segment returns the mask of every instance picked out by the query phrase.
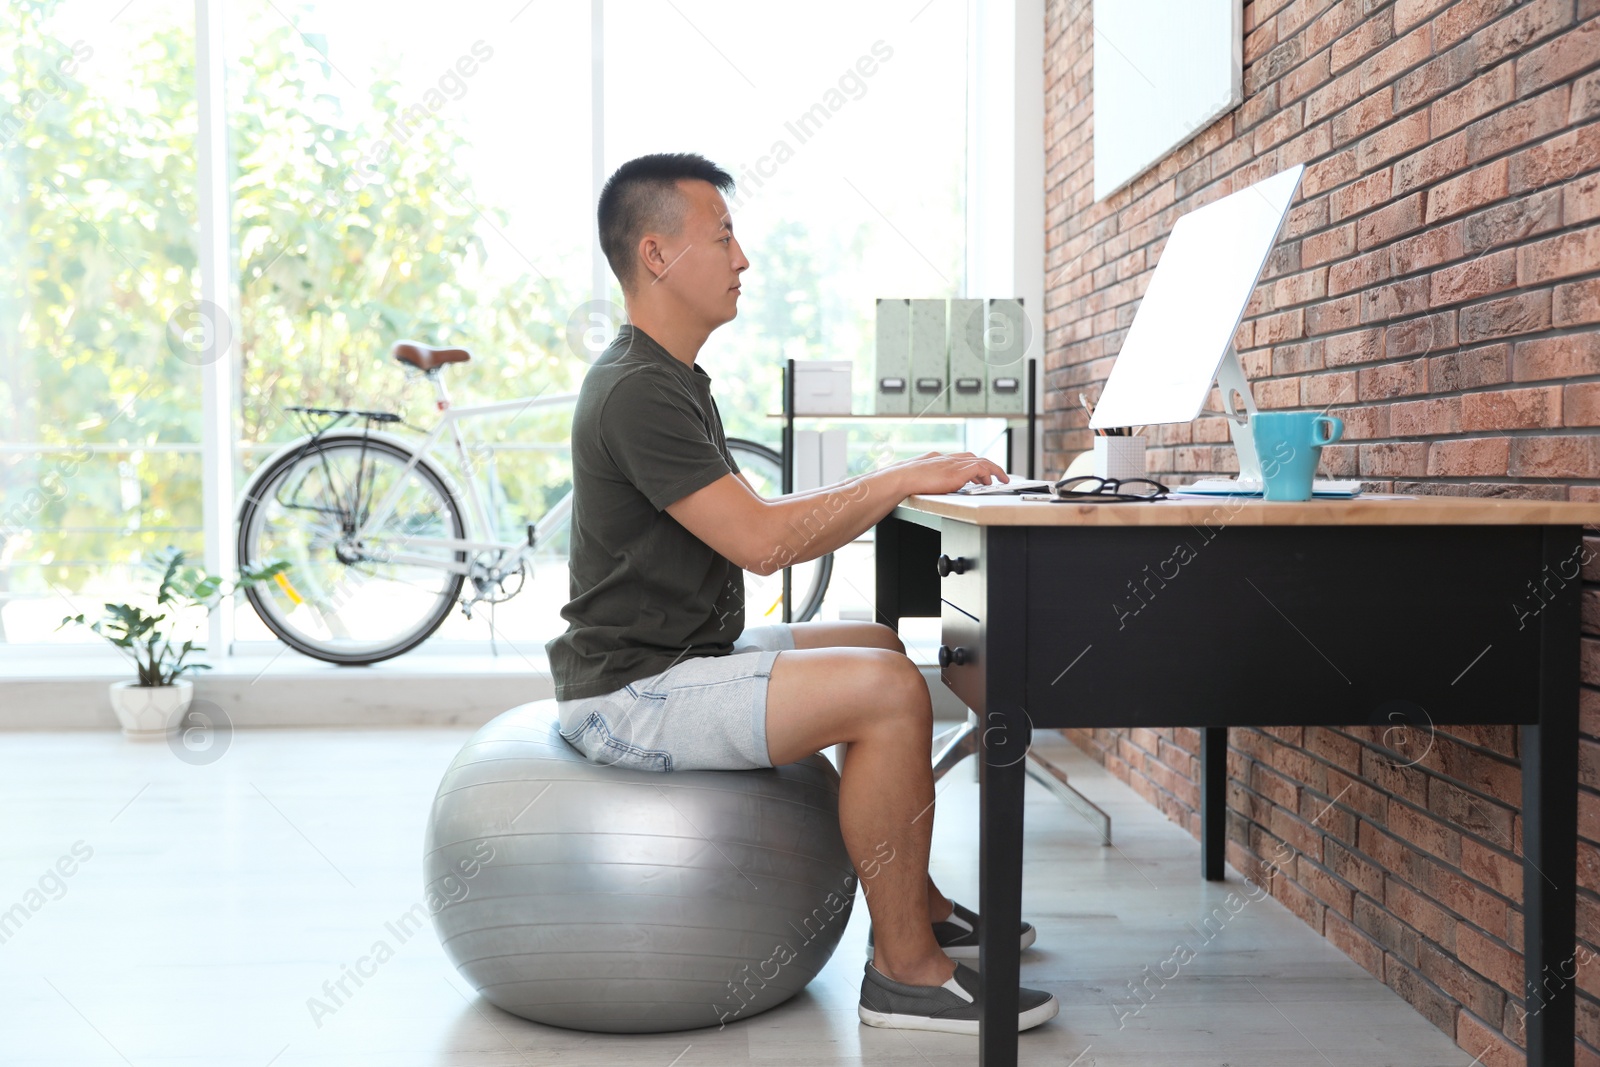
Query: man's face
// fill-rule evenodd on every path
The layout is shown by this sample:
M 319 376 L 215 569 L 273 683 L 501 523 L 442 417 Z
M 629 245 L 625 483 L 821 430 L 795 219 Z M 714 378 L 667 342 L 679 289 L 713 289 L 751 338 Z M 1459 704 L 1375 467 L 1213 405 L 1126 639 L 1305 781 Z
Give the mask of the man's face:
M 707 181 L 680 180 L 677 184 L 685 199 L 685 216 L 679 233 L 674 236 L 657 235 L 667 267 L 645 284 L 666 287 L 677 302 L 712 329 L 736 317 L 741 273 L 750 266 L 733 234 L 731 217 L 721 193 Z

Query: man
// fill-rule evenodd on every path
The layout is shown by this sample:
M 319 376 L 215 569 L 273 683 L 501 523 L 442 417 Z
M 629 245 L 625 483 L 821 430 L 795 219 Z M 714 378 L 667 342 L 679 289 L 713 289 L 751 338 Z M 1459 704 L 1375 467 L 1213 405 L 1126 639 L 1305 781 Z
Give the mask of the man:
M 729 455 L 708 375 L 694 360 L 712 330 L 736 317 L 744 258 L 722 193 L 734 185 L 729 174 L 696 154 L 659 154 L 627 162 L 610 177 L 597 206 L 601 246 L 624 292 L 628 322 L 586 376 L 574 414 L 569 630 L 548 644 L 563 735 L 591 760 L 643 769 L 743 769 L 783 765 L 837 744 L 846 745 L 839 799 L 841 829 L 874 921 L 858 1014 L 869 1025 L 977 1033 L 978 974 L 951 957 L 975 958 L 978 916 L 940 894 L 927 872 L 933 797 L 930 693 L 893 630 L 870 622 L 818 622 L 744 629 L 742 569 L 763 574 L 834 551 L 873 526 L 910 494 L 948 492 L 1004 474 L 997 465 L 968 453 L 924 455 L 827 488 L 766 501 L 754 492 Z M 1023 989 L 1019 1028 L 1038 1025 L 1057 1013 L 1054 996 Z M 1025 923 L 1023 946 L 1035 936 Z

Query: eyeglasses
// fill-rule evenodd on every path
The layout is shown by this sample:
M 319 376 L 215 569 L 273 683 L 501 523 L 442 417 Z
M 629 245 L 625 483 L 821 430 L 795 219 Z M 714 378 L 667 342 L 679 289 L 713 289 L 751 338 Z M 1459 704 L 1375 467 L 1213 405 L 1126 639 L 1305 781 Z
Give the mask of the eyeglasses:
M 1142 501 L 1166 498 L 1169 491 L 1167 487 L 1156 481 L 1142 478 L 1128 479 L 1107 479 L 1094 476 L 1079 476 L 1063 479 L 1052 484 L 1049 489 L 1051 497 L 1059 501 Z

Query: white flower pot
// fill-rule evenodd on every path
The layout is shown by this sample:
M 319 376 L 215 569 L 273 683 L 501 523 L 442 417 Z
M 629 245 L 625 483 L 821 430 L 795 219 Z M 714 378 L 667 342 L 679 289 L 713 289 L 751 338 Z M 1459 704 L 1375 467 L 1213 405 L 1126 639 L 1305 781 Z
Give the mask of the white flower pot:
M 126 738 L 133 740 L 164 740 L 172 728 L 176 726 L 192 700 L 193 684 L 190 680 L 179 678 L 172 685 L 156 687 L 141 686 L 135 681 L 123 681 L 110 684 L 110 699 Z

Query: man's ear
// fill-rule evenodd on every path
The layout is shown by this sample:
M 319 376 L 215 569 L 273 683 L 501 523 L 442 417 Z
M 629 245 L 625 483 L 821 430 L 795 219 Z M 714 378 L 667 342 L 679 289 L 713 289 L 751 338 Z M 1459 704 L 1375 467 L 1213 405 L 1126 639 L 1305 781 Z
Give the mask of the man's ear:
M 657 236 L 653 234 L 646 234 L 639 240 L 638 253 L 643 272 L 639 280 L 647 280 L 647 284 L 652 284 L 665 271 L 667 264 L 665 253 Z

